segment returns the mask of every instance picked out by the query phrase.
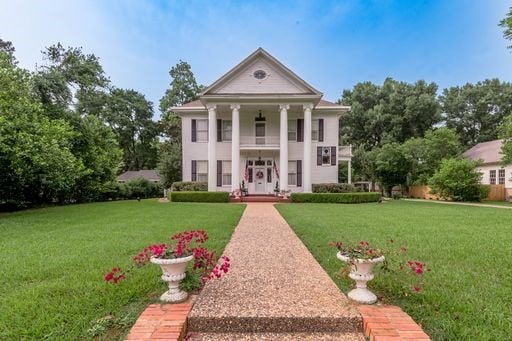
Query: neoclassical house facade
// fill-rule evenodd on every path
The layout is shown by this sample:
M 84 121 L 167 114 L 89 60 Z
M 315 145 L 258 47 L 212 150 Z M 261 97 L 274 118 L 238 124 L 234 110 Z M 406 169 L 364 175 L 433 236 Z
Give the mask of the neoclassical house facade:
M 259 48 L 231 70 L 203 91 L 198 100 L 170 109 L 182 118 L 183 181 L 208 181 L 208 191 L 237 191 L 243 185 L 250 194 L 273 194 L 275 190 L 297 192 L 311 192 L 313 183 L 338 183 L 338 164 L 343 161 L 348 162 L 350 183 L 350 170 L 351 150 L 349 146 L 338 146 L 340 116 L 351 108 L 322 100 L 323 94 L 307 83 L 263 49 Z

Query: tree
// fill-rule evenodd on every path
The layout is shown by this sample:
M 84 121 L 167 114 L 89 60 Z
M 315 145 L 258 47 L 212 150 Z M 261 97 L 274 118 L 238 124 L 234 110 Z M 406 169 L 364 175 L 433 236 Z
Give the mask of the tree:
M 482 175 L 476 168 L 481 164 L 477 161 L 474 161 L 462 158 L 450 158 L 442 161 L 441 166 L 429 180 L 429 184 L 431 188 L 431 193 L 438 194 L 443 198 L 450 199 L 456 201 L 480 201 L 482 198 L 482 191 L 480 183 Z
M 440 100 L 447 127 L 451 128 L 456 130 L 464 147 L 470 147 L 478 143 L 493 140 L 498 138 L 498 127 L 504 122 L 504 118 L 512 113 L 512 83 L 501 82 L 497 79 L 490 79 L 474 84 L 468 83 L 461 87 L 456 86 L 444 90 Z
M 509 115 L 505 120 L 504 124 L 500 128 L 500 136 L 503 140 L 503 143 L 501 151 L 503 155 L 502 160 L 503 165 L 512 164 L 512 115 Z
M 374 161 L 374 174 L 376 178 L 382 185 L 388 195 L 391 195 L 392 188 L 397 185 L 405 185 L 407 181 L 407 177 L 410 167 L 399 143 L 393 142 L 385 145 L 379 148 L 376 148 L 370 153 L 371 157 Z
M 500 21 L 499 26 L 503 28 L 503 34 L 505 38 L 505 39 L 510 40 L 512 41 L 512 7 L 510 7 L 508 12 L 505 17 L 505 18 Z M 508 48 L 512 48 L 511 44 Z
M 155 169 L 157 160 L 158 130 L 157 125 L 152 119 L 153 115 L 153 110 L 152 103 L 146 100 L 143 95 L 133 90 L 113 89 L 107 99 L 105 108 L 100 115 L 110 126 L 115 133 L 120 146 L 123 151 L 124 167 L 122 167 L 126 170 Z
M 174 106 L 179 106 L 197 99 L 199 94 L 204 87 L 202 85 L 198 85 L 190 66 L 187 62 L 180 60 L 169 72 L 171 79 L 170 88 L 166 90 L 165 94 L 160 100 L 160 105 L 159 107 L 162 114 L 160 125 L 162 133 L 172 141 L 181 141 L 181 120 L 176 114 L 170 111 L 170 108 Z
M 433 83 L 427 84 L 423 79 L 413 84 L 396 81 L 388 77 L 381 87 L 370 82 L 359 83 L 354 86 L 353 90 L 344 90 L 340 103 L 352 106 L 351 110 L 340 120 L 340 133 L 342 141 L 347 141 L 355 145 L 364 145 L 369 149 L 380 146 L 388 142 L 403 142 L 412 137 L 423 137 L 424 133 L 441 120 L 439 105 L 436 98 L 437 85 Z
M 164 188 L 170 188 L 172 184 L 177 181 L 181 181 L 182 177 L 182 165 L 181 146 L 179 143 L 175 143 L 165 142 L 160 145 L 158 163 L 158 167 L 157 165 L 158 172 L 161 177 L 161 181 Z

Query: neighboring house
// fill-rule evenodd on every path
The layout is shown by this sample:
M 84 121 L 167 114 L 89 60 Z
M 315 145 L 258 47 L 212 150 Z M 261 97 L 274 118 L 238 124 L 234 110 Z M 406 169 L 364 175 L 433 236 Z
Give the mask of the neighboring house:
M 338 183 L 338 162 L 348 160 L 350 169 L 351 152 L 350 147 L 338 147 L 339 117 L 350 108 L 323 100 L 321 93 L 306 82 L 260 47 L 244 60 L 202 92 L 198 100 L 170 109 L 182 118 L 183 167 L 183 181 L 208 181 L 208 191 L 233 191 L 239 189 L 243 181 L 250 194 L 272 194 L 276 186 L 281 190 L 289 190 L 293 192 L 311 192 L 313 183 Z
M 502 154 L 501 155 L 502 140 L 496 140 L 492 141 L 484 142 L 476 145 L 464 153 L 464 157 L 474 160 L 481 160 L 482 164 L 477 170 L 482 173 L 482 184 L 493 185 L 500 185 L 505 188 L 503 192 L 507 197 L 512 196 L 512 164 L 504 166 L 501 164 Z
M 118 182 L 119 182 L 123 183 L 141 177 L 149 181 L 156 183 L 160 183 L 161 179 L 156 170 L 141 170 L 137 171 L 127 171 L 118 176 Z

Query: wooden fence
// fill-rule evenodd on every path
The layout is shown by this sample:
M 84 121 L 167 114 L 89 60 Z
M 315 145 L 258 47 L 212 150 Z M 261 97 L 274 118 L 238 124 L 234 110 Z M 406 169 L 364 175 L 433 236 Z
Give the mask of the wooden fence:
M 438 195 L 430 194 L 430 187 L 426 185 L 417 185 L 409 187 L 409 197 L 414 198 L 430 199 L 434 200 L 438 199 Z M 507 193 L 504 185 L 490 185 L 490 192 L 488 198 L 485 200 L 496 201 L 505 201 Z

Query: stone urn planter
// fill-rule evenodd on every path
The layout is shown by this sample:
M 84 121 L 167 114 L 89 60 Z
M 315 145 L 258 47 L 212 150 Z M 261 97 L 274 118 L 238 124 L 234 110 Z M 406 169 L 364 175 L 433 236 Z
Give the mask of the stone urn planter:
M 186 276 L 186 269 L 189 262 L 195 258 L 192 254 L 190 256 L 178 258 L 170 259 L 151 257 L 150 260 L 152 264 L 157 264 L 161 267 L 163 274 L 161 278 L 164 282 L 168 283 L 169 290 L 160 296 L 160 301 L 174 303 L 184 301 L 188 296 L 187 292 L 180 289 L 180 283 Z
M 347 293 L 349 298 L 357 302 L 365 304 L 374 304 L 377 300 L 376 295 L 367 289 L 367 282 L 374 278 L 373 269 L 376 264 L 384 261 L 386 257 L 382 256 L 377 258 L 367 259 L 353 259 L 344 255 L 340 252 L 337 253 L 337 258 L 344 262 L 349 263 L 351 267 L 349 277 L 356 282 L 356 288 Z

